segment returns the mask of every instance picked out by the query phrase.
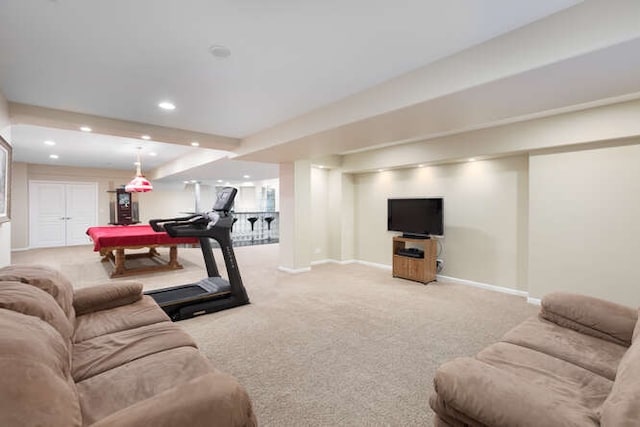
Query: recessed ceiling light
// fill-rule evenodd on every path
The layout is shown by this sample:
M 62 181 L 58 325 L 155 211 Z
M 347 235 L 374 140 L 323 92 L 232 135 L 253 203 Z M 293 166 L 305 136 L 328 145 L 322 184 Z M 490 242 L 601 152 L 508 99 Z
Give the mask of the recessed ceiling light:
M 220 179 L 217 180 L 218 183 L 222 183 L 224 181 Z
M 133 163 L 135 167 L 136 166 L 141 165 L 139 164 L 141 163 L 137 161 Z
M 142 134 L 141 139 L 145 140 L 149 140 L 152 138 L 148 135 L 143 135 Z
M 162 108 L 160 109 L 169 110 L 167 111 L 175 110 L 176 108 L 175 104 L 172 103 L 168 101 L 163 101 L 158 104 L 158 107 Z
M 248 175 L 243 175 L 244 180 L 245 179 L 249 179 L 251 177 Z
M 228 186 L 231 184 L 228 182 L 226 182 L 225 185 Z
M 212 55 L 217 58 L 222 59 L 228 58 L 231 54 L 231 53 L 230 49 L 224 46 L 215 44 L 209 47 L 209 50 Z
M 55 154 L 51 154 L 48 156 L 52 159 L 58 159 L 59 157 L 59 156 Z
M 323 169 L 325 167 L 323 165 L 319 165 L 317 166 L 319 169 Z
M 198 147 L 200 145 L 199 142 L 195 141 L 193 141 L 192 143 L 191 141 L 191 146 Z
M 84 132 L 92 132 L 92 128 L 91 128 L 87 126 L 84 126 L 80 127 L 80 130 Z
M 149 155 L 152 156 L 157 156 L 157 153 L 153 152 L 150 152 Z
M 378 169 L 378 172 L 383 172 L 386 170 L 382 169 Z
M 473 162 L 477 160 L 475 158 L 471 158 L 467 160 L 470 162 Z
M 45 142 L 44 140 L 44 144 L 51 146 L 55 145 L 56 144 L 55 142 L 50 140 L 46 140 Z
M 182 182 L 185 184 L 189 184 L 189 181 L 186 180 Z
M 425 167 L 423 166 L 425 165 L 421 164 L 417 166 L 420 168 Z

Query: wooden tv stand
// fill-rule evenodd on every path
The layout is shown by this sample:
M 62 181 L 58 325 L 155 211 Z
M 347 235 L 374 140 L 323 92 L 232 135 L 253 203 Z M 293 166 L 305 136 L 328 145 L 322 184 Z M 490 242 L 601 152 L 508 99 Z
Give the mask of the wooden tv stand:
M 434 239 L 419 239 L 399 237 L 393 237 L 393 253 L 392 272 L 393 276 L 416 281 L 426 284 L 436 280 L 436 270 L 437 244 Z M 407 256 L 398 255 L 398 251 L 405 248 L 407 243 L 422 246 L 424 253 L 424 258 L 415 258 Z

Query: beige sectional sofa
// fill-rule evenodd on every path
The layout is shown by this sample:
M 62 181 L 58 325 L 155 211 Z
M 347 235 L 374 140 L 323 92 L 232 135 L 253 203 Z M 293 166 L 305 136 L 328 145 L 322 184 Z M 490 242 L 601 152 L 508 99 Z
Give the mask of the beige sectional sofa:
M 486 348 L 473 358 L 461 358 L 442 364 L 434 378 L 435 393 L 429 402 L 436 415 L 435 426 L 608 426 L 623 427 L 640 426 L 640 324 L 637 310 L 591 297 L 560 293 L 555 293 L 544 298 L 539 316 L 527 320 L 507 333 L 501 341 Z
M 235 379 L 216 370 L 198 350 L 192 338 L 170 320 L 151 298 L 142 295 L 142 285 L 134 283 L 113 283 L 74 291 L 70 282 L 58 272 L 45 267 L 31 266 L 11 266 L 0 269 L 0 426 L 255 426 L 256 421 L 248 395 Z

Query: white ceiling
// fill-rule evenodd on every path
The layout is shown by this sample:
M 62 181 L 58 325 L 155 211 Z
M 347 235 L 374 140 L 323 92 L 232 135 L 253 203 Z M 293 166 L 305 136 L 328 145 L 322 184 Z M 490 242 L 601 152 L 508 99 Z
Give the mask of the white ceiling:
M 26 125 L 14 125 L 11 130 L 11 137 L 13 145 L 13 161 L 63 166 L 134 170 L 138 151 L 140 151 L 143 172 L 159 166 L 199 149 L 194 147 L 128 138 L 102 135 L 91 133 Z M 44 143 L 44 141 L 52 141 L 56 144 L 51 146 Z M 50 159 L 51 154 L 59 155 L 58 159 Z
M 0 4 L 0 89 L 10 101 L 131 121 L 235 137 L 245 136 L 335 101 L 580 2 L 576 0 L 548 0 L 541 2 L 514 2 L 510 0 L 409 0 L 399 4 L 381 0 L 316 1 L 270 0 L 221 1 L 189 0 L 178 2 L 155 0 L 92 2 L 77 0 L 30 1 L 3 0 Z M 143 171 L 148 171 L 199 149 L 158 142 L 18 124 L 11 129 L 15 161 L 70 166 L 133 170 L 137 147 L 141 147 Z M 247 174 L 255 181 L 278 177 L 278 165 L 224 159 L 161 179 L 242 182 Z M 232 56 L 222 61 L 210 55 L 207 48 L 214 43 L 230 47 Z M 177 109 L 171 113 L 157 108 L 157 103 L 164 100 L 175 102 Z M 55 147 L 44 146 L 43 140 L 55 140 Z M 57 154 L 59 159 L 50 159 L 48 154 Z
M 518 1 L 508 0 L 407 0 L 400 2 L 385 0 L 136 0 L 87 1 L 81 0 L 1 0 L 0 8 L 0 88 L 10 101 L 190 130 L 239 137 L 246 136 L 347 96 L 578 3 L 574 0 Z M 207 50 L 211 44 L 222 44 L 231 49 L 232 55 L 226 60 L 215 59 Z M 157 102 L 171 100 L 178 106 L 172 113 L 157 109 Z M 23 143 L 16 135 L 15 145 Z

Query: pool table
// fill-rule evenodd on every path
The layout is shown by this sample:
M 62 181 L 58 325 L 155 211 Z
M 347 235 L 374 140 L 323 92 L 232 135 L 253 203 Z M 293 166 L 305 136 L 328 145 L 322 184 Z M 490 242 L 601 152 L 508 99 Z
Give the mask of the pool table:
M 198 244 L 198 238 L 173 238 L 163 232 L 155 232 L 149 225 L 139 226 L 111 226 L 89 227 L 85 233 L 94 241 L 94 251 L 99 252 L 103 262 L 109 261 L 113 267 L 110 277 L 120 277 L 153 272 L 179 269 L 183 268 L 177 259 L 177 244 Z M 144 258 L 151 258 L 156 265 L 133 268 L 126 268 L 126 259 Z M 163 260 L 156 249 L 160 247 L 169 247 L 169 261 Z M 126 250 L 143 249 L 141 248 L 149 248 L 149 252 L 124 255 Z

